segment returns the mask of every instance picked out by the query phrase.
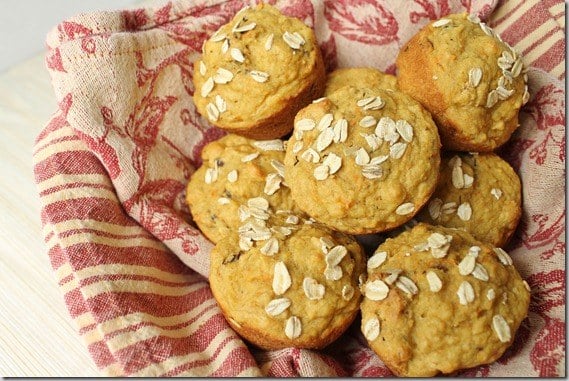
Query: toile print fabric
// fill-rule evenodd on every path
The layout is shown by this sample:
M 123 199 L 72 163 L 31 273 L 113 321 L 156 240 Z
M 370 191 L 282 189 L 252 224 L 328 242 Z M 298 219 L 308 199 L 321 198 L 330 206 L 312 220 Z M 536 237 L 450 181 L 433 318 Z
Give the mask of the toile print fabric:
M 48 35 L 46 61 L 59 107 L 38 137 L 33 152 L 35 176 L 42 207 L 41 217 L 49 257 L 69 312 L 102 375 L 131 376 L 343 376 L 366 377 L 394 376 L 368 347 L 356 321 L 338 341 L 321 351 L 293 349 L 262 351 L 244 343 L 227 324 L 213 298 L 207 282 L 210 243 L 193 224 L 184 201 L 184 186 L 200 163 L 200 151 L 205 144 L 224 135 L 198 115 L 192 102 L 193 61 L 200 55 L 202 42 L 250 1 L 243 0 L 166 1 L 152 8 L 83 14 L 60 23 Z M 427 22 L 450 13 L 465 11 L 478 15 L 523 55 L 532 98 L 522 110 L 519 130 L 499 153 L 515 168 L 523 183 L 523 218 L 511 243 L 506 248 L 533 291 L 529 314 L 519 330 L 513 345 L 496 363 L 461 372 L 458 376 L 565 376 L 565 143 L 565 4 L 557 0 L 406 0 L 271 0 L 285 14 L 298 17 L 315 29 L 328 69 L 351 66 L 370 66 L 395 74 L 394 60 L 400 47 Z

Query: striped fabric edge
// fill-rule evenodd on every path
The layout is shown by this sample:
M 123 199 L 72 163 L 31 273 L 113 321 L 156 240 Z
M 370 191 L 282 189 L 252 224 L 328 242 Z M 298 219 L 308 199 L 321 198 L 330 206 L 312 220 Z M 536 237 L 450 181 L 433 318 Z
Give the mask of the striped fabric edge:
M 311 350 L 296 348 L 287 348 L 282 350 L 266 351 L 254 350 L 253 352 L 256 359 L 265 374 L 269 377 L 345 377 L 350 375 L 347 371 L 340 366 L 337 360 L 331 358 L 323 351 L 317 353 Z
M 105 170 L 67 123 L 60 123 L 59 128 L 51 128 L 37 138 L 34 150 L 34 168 L 42 209 L 43 232 L 52 266 L 69 312 L 97 367 L 107 376 L 215 375 L 262 375 L 244 343 L 228 326 L 212 296 L 207 282 L 203 277 L 189 269 L 161 243 L 124 213 Z M 73 156 L 81 156 L 81 168 L 70 166 Z M 233 364 L 227 369 L 228 361 Z
M 558 0 L 538 1 L 522 1 L 508 0 L 500 3 L 490 18 L 489 23 L 500 36 L 522 54 L 525 67 L 534 67 L 544 70 L 559 80 L 565 80 L 565 49 L 566 43 L 564 26 L 565 10 L 564 3 Z

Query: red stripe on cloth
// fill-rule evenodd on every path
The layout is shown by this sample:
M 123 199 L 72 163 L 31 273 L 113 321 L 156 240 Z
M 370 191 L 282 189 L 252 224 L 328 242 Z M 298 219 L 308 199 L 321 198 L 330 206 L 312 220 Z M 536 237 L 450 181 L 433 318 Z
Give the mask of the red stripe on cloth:
M 142 274 L 101 274 L 99 275 L 93 276 L 80 280 L 80 285 L 81 287 L 90 285 L 91 284 L 99 282 L 107 282 L 111 283 L 115 281 L 123 280 L 136 281 L 138 280 L 143 281 L 148 281 L 160 285 L 172 287 L 187 287 L 197 283 L 195 279 L 184 282 L 177 282 L 169 281 L 161 279 L 155 277 Z
M 203 281 L 203 288 L 178 296 L 167 296 L 150 293 L 118 292 L 108 292 L 100 294 L 88 299 L 87 302 L 96 322 L 101 322 L 121 316 L 129 313 L 140 312 L 147 313 L 159 317 L 168 317 L 185 313 L 213 297 L 206 281 Z
M 548 72 L 557 66 L 565 60 L 565 40 L 561 39 L 555 43 L 543 54 L 536 60 L 532 64 L 533 67 L 536 67 Z
M 295 364 L 294 359 L 291 354 L 287 353 L 282 353 L 272 362 L 267 374 L 267 376 L 272 377 L 299 377 Z
M 559 4 L 563 4 L 563 2 L 559 0 L 540 0 L 544 7 L 548 9 Z
M 519 3 L 512 9 L 504 15 L 498 19 L 495 19 L 493 24 L 499 24 L 510 17 L 512 14 L 524 4 L 524 1 L 519 1 Z M 503 0 L 501 0 L 499 5 L 496 8 L 494 12 L 496 13 L 499 12 L 500 8 L 509 1 Z
M 119 329 L 113 331 L 106 334 L 106 339 L 110 339 L 116 336 L 129 332 L 133 332 L 138 330 L 142 328 L 151 326 L 158 327 L 167 331 L 180 329 L 186 327 L 202 317 L 204 314 L 209 313 L 212 309 L 216 309 L 218 308 L 216 304 L 212 304 L 204 309 L 194 316 L 189 319 L 178 323 L 173 325 L 158 325 L 150 321 L 145 321 L 130 325 L 126 325 Z M 182 319 L 178 317 L 181 315 L 172 315 L 174 319 Z
M 45 138 L 50 134 L 62 128 L 68 124 L 64 116 L 61 115 L 60 111 L 59 113 L 53 116 L 46 126 L 38 135 L 35 140 L 35 144 L 36 146 L 42 143 Z
M 60 238 L 70 237 L 76 234 L 88 234 L 99 237 L 110 238 L 117 240 L 131 240 L 139 238 L 147 238 L 147 239 L 152 237 L 149 233 L 142 229 L 140 229 L 140 233 L 122 234 L 118 234 L 92 228 L 80 228 L 76 229 L 71 229 L 59 234 Z
M 82 295 L 79 289 L 75 288 L 64 294 L 64 299 L 65 303 L 72 318 L 75 318 L 89 311 L 89 310 L 85 303 Z
M 116 361 L 105 342 L 103 341 L 98 341 L 88 345 L 88 349 L 98 368 L 103 369 L 111 365 L 116 362 Z
M 50 223 L 55 224 L 69 220 L 80 219 L 91 219 L 97 221 L 102 221 L 127 226 L 139 226 L 134 220 L 124 215 L 124 210 L 116 201 L 103 198 L 97 198 L 96 196 L 58 201 L 44 206 L 42 213 L 42 217 L 49 220 Z
M 258 367 L 247 347 L 241 346 L 231 351 L 220 365 L 217 370 L 212 373 L 209 377 L 229 377 L 237 375 L 249 368 Z M 187 363 L 180 367 L 179 372 L 169 372 L 167 376 L 179 374 L 191 369 L 193 365 L 192 363 Z
M 143 369 L 152 364 L 159 363 L 165 360 L 169 357 L 181 356 L 193 353 L 202 353 L 207 358 L 194 361 L 193 366 L 201 366 L 209 364 L 215 361 L 220 350 L 230 341 L 237 338 L 229 337 L 221 341 L 219 345 L 214 349 L 210 348 L 208 352 L 204 352 L 215 337 L 228 326 L 223 315 L 220 313 L 211 317 L 201 326 L 186 337 L 174 338 L 162 336 L 158 336 L 145 340 L 140 341 L 128 347 L 115 352 L 115 356 L 124 366 L 126 374 L 131 374 Z M 145 350 L 150 347 L 153 350 Z
M 58 285 L 62 286 L 63 285 L 70 282 L 74 279 L 74 275 L 72 274 L 70 274 L 59 280 Z
M 70 135 L 62 137 L 61 137 L 49 140 L 46 142 L 40 142 L 43 144 L 38 144 L 34 147 L 33 152 L 34 155 L 41 150 L 53 144 L 61 143 L 62 142 L 75 141 L 79 141 L 80 139 L 75 135 Z
M 69 189 L 85 188 L 96 189 L 101 189 L 108 190 L 114 192 L 114 188 L 106 184 L 97 184 L 82 182 L 73 182 L 75 183 L 70 183 L 59 185 L 52 187 L 46 189 L 40 192 L 40 196 L 45 196 L 57 192 Z
M 68 151 L 56 153 L 38 163 L 36 163 L 34 167 L 35 179 L 38 184 L 57 175 L 68 174 L 72 174 L 76 175 L 83 174 L 107 174 L 103 167 L 94 165 L 91 162 L 96 159 L 91 152 L 78 150 L 79 151 Z
M 67 262 L 67 258 L 66 258 L 65 254 L 59 245 L 60 244 L 56 244 L 49 248 L 48 253 L 47 253 L 50 260 L 50 263 L 53 269 L 56 270 Z
M 558 32 L 557 28 L 549 31 L 538 39 L 534 39 L 532 43 L 526 48 L 521 52 L 523 56 L 524 55 L 528 54 L 532 50 L 539 45 L 548 38 L 554 34 Z M 532 61 L 532 65 L 533 67 L 533 63 Z
M 101 265 L 116 264 L 118 267 L 121 264 L 140 265 L 154 268 L 175 274 L 194 274 L 192 270 L 182 264 L 180 260 L 172 253 L 167 251 L 148 247 L 136 246 L 135 242 L 129 247 L 118 247 L 101 244 L 84 242 L 75 244 L 68 250 L 69 261 L 74 271 L 80 270 L 87 267 Z
M 79 333 L 82 335 L 97 328 L 97 323 L 93 323 L 79 328 Z
M 513 23 L 500 34 L 501 37 L 511 45 L 514 46 L 520 41 L 546 22 L 551 20 L 549 13 L 543 9 L 541 4 L 537 3 L 525 12 L 518 20 Z M 503 21 L 507 23 L 507 20 Z

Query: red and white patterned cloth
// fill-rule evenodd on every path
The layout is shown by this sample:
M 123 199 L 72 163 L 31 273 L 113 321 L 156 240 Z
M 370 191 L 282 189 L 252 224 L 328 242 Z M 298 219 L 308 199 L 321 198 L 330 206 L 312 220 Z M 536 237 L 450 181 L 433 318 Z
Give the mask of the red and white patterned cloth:
M 165 3 L 157 8 L 87 14 L 64 21 L 48 34 L 46 62 L 60 108 L 38 137 L 34 150 L 35 174 L 42 205 L 42 219 L 49 256 L 69 312 L 102 374 L 138 376 L 388 376 L 392 374 L 365 343 L 356 321 L 338 341 L 321 351 L 291 349 L 264 352 L 246 345 L 225 322 L 207 284 L 208 254 L 212 246 L 191 223 L 184 201 L 184 186 L 200 162 L 199 153 L 204 144 L 221 136 L 220 131 L 212 128 L 197 114 L 192 101 L 192 62 L 198 57 L 202 42 L 246 4 L 245 0 L 187 0 Z M 372 66 L 394 74 L 397 51 L 427 21 L 465 10 L 479 15 L 524 56 L 532 97 L 521 113 L 521 126 L 501 153 L 513 166 L 522 178 L 524 210 L 521 224 L 508 248 L 518 270 L 533 288 L 529 315 L 518 332 L 514 344 L 497 363 L 462 372 L 460 376 L 565 376 L 565 64 L 564 3 L 560 1 L 383 0 L 272 0 L 285 14 L 297 16 L 315 28 L 329 69 L 348 66 Z

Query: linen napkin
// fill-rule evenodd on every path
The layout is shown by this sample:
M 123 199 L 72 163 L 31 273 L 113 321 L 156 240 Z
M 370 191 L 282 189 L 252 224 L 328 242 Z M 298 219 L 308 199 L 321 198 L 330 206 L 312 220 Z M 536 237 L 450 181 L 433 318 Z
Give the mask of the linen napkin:
M 198 114 L 192 102 L 193 61 L 199 57 L 202 43 L 241 8 L 254 2 L 239 0 L 165 1 L 153 7 L 78 15 L 57 25 L 48 35 L 46 61 L 59 107 L 38 137 L 33 152 L 35 176 L 42 205 L 41 217 L 49 256 L 68 309 L 101 374 L 123 376 L 393 376 L 366 344 L 357 321 L 333 344 L 319 352 L 292 348 L 266 352 L 247 345 L 225 322 L 207 283 L 210 243 L 193 224 L 183 196 L 187 181 L 201 163 L 199 154 L 205 144 L 224 135 Z M 510 349 L 496 363 L 461 372 L 460 376 L 565 376 L 565 67 L 564 2 L 557 1 L 383 0 L 273 0 L 268 2 L 314 28 L 329 70 L 351 66 L 370 66 L 395 74 L 395 58 L 402 45 L 426 23 L 450 13 L 466 11 L 478 15 L 523 55 L 532 97 L 521 113 L 521 126 L 500 154 L 511 163 L 523 181 L 523 219 L 508 249 L 520 273 L 533 289 L 530 311 Z

